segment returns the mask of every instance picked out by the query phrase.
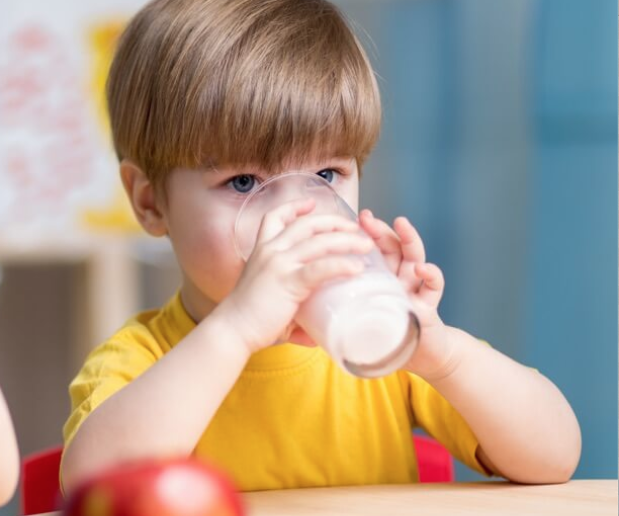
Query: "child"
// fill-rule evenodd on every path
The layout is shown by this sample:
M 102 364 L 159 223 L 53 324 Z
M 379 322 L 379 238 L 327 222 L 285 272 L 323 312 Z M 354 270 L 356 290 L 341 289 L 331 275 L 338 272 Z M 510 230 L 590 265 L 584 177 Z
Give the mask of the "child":
M 368 59 L 338 11 L 325 0 L 155 0 L 135 16 L 121 39 L 108 80 L 108 103 L 122 180 L 139 222 L 150 235 L 169 237 L 184 277 L 179 292 L 164 308 L 140 314 L 92 353 L 70 388 L 73 410 L 65 426 L 65 451 L 61 471 L 64 488 L 69 490 L 86 476 L 123 461 L 177 455 L 196 455 L 226 470 L 242 491 L 301 487 L 416 482 L 419 476 L 409 430 L 418 425 L 445 445 L 455 457 L 480 472 L 526 483 L 566 482 L 572 475 L 580 456 L 580 432 L 576 418 L 560 391 L 541 374 L 517 363 L 459 329 L 445 325 L 436 312 L 445 285 L 439 268 L 426 262 L 422 240 L 407 219 L 397 218 L 393 229 L 366 210 L 358 221 L 371 238 L 359 235 L 357 224 L 335 216 L 312 215 L 312 199 L 285 204 L 264 216 L 255 249 L 246 265 L 236 256 L 232 234 L 236 215 L 246 195 L 270 175 L 299 169 L 322 176 L 357 211 L 359 172 L 379 134 L 380 98 Z M 300 304 L 324 282 L 360 273 L 362 256 L 376 244 L 409 293 L 421 323 L 419 348 L 403 370 L 377 380 L 361 380 L 340 370 L 292 320 Z
M 1 390 L 0 391 L 0 507 L 8 502 L 14 494 L 17 484 L 19 476 L 19 457 L 18 448 L 10 415 L 7 405 Z

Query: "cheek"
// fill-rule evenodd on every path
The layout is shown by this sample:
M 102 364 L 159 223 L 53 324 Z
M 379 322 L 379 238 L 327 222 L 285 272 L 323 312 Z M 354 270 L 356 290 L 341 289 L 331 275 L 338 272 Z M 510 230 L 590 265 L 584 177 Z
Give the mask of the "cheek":
M 358 214 L 359 209 L 358 204 L 358 196 L 354 196 L 353 198 L 347 199 L 346 200 L 348 204 L 355 213 L 356 214 Z
M 203 259 L 196 263 L 194 268 L 195 276 L 194 281 L 206 295 L 214 301 L 219 302 L 230 293 L 236 284 L 242 272 L 245 263 L 237 257 L 232 241 L 226 242 L 223 239 L 209 248 L 204 250 L 202 254 Z
M 358 215 L 359 195 L 358 180 L 355 178 L 354 180 L 350 180 L 343 184 L 338 188 L 336 190 L 339 196 L 343 198 L 353 211 Z
M 219 222 L 211 222 L 198 225 L 194 223 L 189 227 L 181 228 L 182 234 L 177 233 L 173 237 L 175 252 L 186 277 L 194 284 L 208 297 L 214 301 L 219 302 L 230 292 L 236 283 L 242 271 L 244 265 L 242 260 L 237 256 L 233 240 L 232 225 Z

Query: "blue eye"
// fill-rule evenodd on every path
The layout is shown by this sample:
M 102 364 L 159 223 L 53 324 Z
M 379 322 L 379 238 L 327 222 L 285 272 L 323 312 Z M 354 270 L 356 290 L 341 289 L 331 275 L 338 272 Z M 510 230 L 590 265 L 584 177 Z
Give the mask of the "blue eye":
M 240 175 L 233 178 L 228 182 L 236 192 L 241 193 L 247 193 L 251 191 L 254 187 L 256 183 L 256 178 L 251 175 L 243 174 L 245 175 Z
M 336 172 L 332 169 L 324 169 L 320 171 L 316 174 L 323 178 L 330 183 L 333 181 L 334 176 Z

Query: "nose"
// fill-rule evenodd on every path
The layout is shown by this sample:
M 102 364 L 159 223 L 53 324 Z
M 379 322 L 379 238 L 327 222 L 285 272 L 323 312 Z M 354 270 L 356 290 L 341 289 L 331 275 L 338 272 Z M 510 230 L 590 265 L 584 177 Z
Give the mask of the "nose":
M 270 196 L 273 205 L 281 205 L 293 201 L 313 197 L 316 191 L 319 186 L 318 182 L 311 177 L 303 177 L 301 181 L 297 180 L 290 181 L 282 180 L 278 178 L 267 185 L 263 192 L 258 193 Z
M 264 194 L 265 198 L 269 197 L 269 205 L 274 206 L 281 205 L 292 201 L 313 198 L 317 201 L 316 207 L 312 213 L 331 213 L 338 210 L 337 196 L 331 190 L 327 182 L 319 176 L 306 174 L 298 175 L 287 180 L 284 178 L 285 174 L 266 185 L 262 192 L 257 192 L 257 195 Z

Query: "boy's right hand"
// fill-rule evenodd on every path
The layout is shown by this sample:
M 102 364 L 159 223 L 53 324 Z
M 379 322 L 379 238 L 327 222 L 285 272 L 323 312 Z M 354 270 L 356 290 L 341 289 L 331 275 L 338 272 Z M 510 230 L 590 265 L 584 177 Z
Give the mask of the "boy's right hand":
M 338 215 L 309 215 L 316 205 L 314 199 L 304 199 L 287 203 L 267 213 L 262 220 L 254 249 L 233 291 L 220 304 L 216 310 L 239 336 L 251 353 L 271 345 L 286 329 L 293 319 L 301 303 L 307 299 L 311 293 L 327 281 L 356 275 L 364 269 L 362 260 L 349 255 L 368 253 L 374 246 L 373 240 L 361 233 L 357 223 Z

